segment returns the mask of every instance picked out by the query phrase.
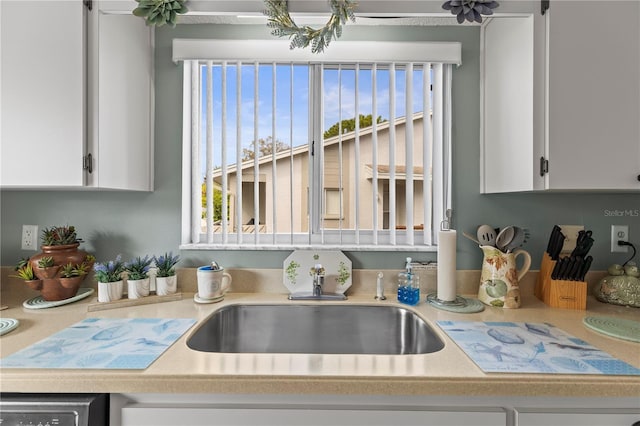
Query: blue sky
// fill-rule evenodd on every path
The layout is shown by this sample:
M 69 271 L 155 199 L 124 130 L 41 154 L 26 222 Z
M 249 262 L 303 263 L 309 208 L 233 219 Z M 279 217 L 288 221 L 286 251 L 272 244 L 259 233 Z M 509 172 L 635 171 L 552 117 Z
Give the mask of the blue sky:
M 308 144 L 308 86 L 309 82 L 307 65 L 293 65 L 293 111 L 290 104 L 292 70 L 290 65 L 276 65 L 276 139 L 292 146 Z M 355 69 L 343 69 L 340 74 L 337 70 L 325 70 L 324 81 L 324 131 L 341 119 L 349 119 L 355 117 Z M 253 65 L 242 65 L 241 138 L 243 147 L 248 147 L 254 138 L 254 89 L 255 69 Z M 258 138 L 266 138 L 272 135 L 272 119 L 273 115 L 272 100 L 272 83 L 273 69 L 271 65 L 260 65 L 258 74 L 259 98 L 258 109 L 259 113 Z M 236 160 L 237 107 L 236 81 L 237 77 L 237 66 L 229 64 L 227 68 L 227 130 L 227 164 L 233 164 Z M 213 133 L 214 141 L 219 141 L 221 137 L 222 95 L 221 66 L 213 66 Z M 372 72 L 367 69 L 361 69 L 359 75 L 359 114 L 367 115 L 372 113 Z M 389 119 L 389 70 L 379 69 L 377 73 L 377 114 L 385 119 Z M 405 116 L 405 70 L 396 70 L 396 117 Z M 414 69 L 413 92 L 414 112 L 422 111 L 422 70 Z M 203 135 L 206 135 L 206 95 L 202 95 L 203 118 L 202 125 Z M 218 167 L 221 163 L 220 149 L 214 150 L 214 164 Z M 206 67 L 203 67 L 203 86 L 206 81 Z M 293 122 L 293 141 L 290 136 L 290 127 Z

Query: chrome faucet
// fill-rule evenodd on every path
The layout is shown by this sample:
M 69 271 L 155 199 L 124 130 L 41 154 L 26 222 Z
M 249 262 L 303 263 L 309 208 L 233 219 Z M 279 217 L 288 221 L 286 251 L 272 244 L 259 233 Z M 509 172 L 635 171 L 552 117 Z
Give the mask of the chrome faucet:
M 292 293 L 287 297 L 291 300 L 346 300 L 347 298 L 343 293 L 324 293 L 323 288 L 325 280 L 325 268 L 319 263 L 314 265 L 310 272 L 312 276 L 312 292 L 307 291 Z
M 313 296 L 318 297 L 322 296 L 324 283 L 325 273 L 324 267 L 320 264 L 316 264 L 314 267 L 313 284 Z

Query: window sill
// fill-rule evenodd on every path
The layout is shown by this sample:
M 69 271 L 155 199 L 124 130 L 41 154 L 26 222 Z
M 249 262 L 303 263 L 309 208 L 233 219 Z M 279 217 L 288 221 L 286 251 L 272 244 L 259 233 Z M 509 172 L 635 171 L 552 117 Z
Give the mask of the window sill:
M 191 250 L 195 251 L 212 250 L 239 251 L 272 251 L 295 250 L 307 249 L 310 250 L 332 250 L 351 251 L 372 252 L 376 251 L 385 252 L 437 252 L 437 246 L 431 245 L 415 245 L 411 246 L 407 245 L 346 245 L 324 244 L 298 244 L 256 244 L 218 244 L 201 243 L 197 244 L 180 244 L 179 250 Z

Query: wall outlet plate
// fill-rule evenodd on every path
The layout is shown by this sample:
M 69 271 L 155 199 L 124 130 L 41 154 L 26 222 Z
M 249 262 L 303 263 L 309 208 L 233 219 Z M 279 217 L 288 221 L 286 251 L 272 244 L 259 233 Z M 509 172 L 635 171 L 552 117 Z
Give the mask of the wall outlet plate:
M 565 236 L 563 247 L 561 251 L 562 254 L 566 254 L 571 253 L 576 246 L 577 238 L 580 231 L 584 230 L 584 225 L 560 225 L 561 231 Z
M 618 241 L 622 241 L 629 242 L 629 226 L 625 225 L 611 225 L 611 252 L 618 253 L 624 253 L 628 252 L 628 246 L 619 246 Z
M 21 246 L 22 250 L 30 250 L 37 251 L 38 229 L 38 225 L 23 225 L 22 231 Z

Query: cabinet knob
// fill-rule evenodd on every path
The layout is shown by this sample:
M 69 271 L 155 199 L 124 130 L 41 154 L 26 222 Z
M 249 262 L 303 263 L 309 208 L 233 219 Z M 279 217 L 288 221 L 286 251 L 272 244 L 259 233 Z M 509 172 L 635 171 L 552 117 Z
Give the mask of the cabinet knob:
M 640 175 L 638 175 L 637 178 L 638 181 L 640 181 Z
M 634 422 L 631 426 L 640 426 L 640 421 L 636 421 L 638 422 Z M 639 175 L 639 179 L 640 181 L 640 177 Z

